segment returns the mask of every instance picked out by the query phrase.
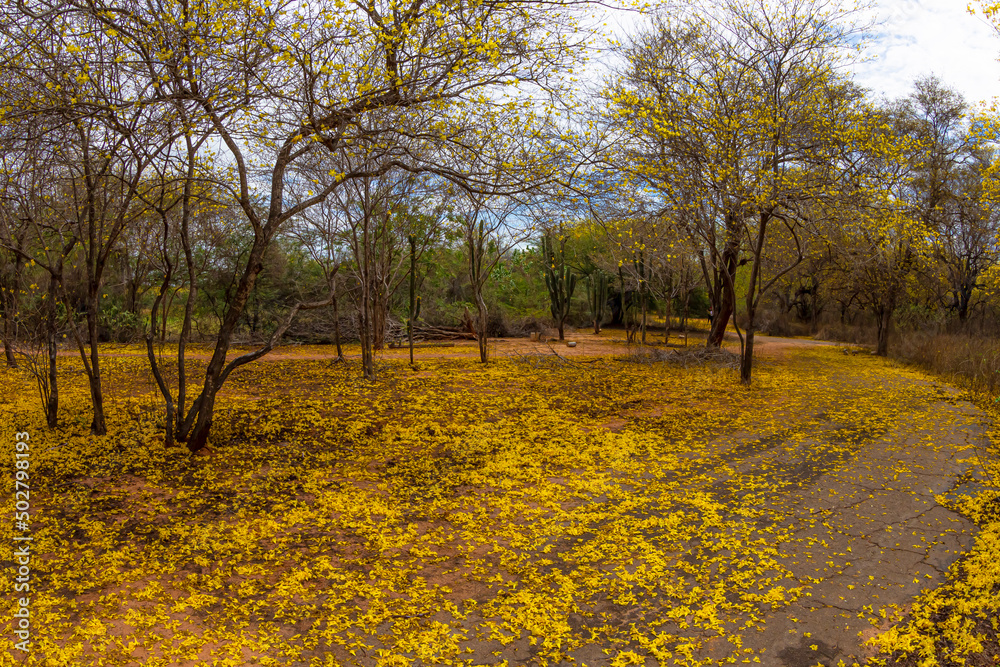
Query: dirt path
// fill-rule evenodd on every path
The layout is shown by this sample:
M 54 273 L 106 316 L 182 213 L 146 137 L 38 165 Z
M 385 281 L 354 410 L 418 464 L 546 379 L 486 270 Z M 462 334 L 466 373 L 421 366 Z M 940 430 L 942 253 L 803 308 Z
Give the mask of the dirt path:
M 855 440 L 843 466 L 826 473 L 816 467 L 816 460 L 841 455 L 850 437 L 838 434 L 843 425 L 829 422 L 818 427 L 816 439 L 795 452 L 770 450 L 739 460 L 741 469 L 758 468 L 786 482 L 786 492 L 773 499 L 792 518 L 788 523 L 794 530 L 794 539 L 781 546 L 781 560 L 799 577 L 816 577 L 824 580 L 812 586 L 809 596 L 767 617 L 761 632 L 746 635 L 744 644 L 763 654 L 761 664 L 776 667 L 807 667 L 851 664 L 872 655 L 862 642 L 890 626 L 889 620 L 873 625 L 873 609 L 895 606 L 904 613 L 914 597 L 924 590 L 940 585 L 948 568 L 973 542 L 974 524 L 939 504 L 935 498 L 954 488 L 958 477 L 973 467 L 969 445 L 982 437 L 984 415 L 968 402 L 956 400 L 957 390 L 939 387 L 939 399 L 917 409 L 884 434 Z M 809 343 L 773 341 L 768 352 L 789 350 Z M 921 381 L 899 378 L 900 383 Z M 822 556 L 814 545 L 823 545 Z
M 789 582 L 815 580 L 804 597 L 766 616 L 757 628 L 742 634 L 742 645 L 765 667 L 831 667 L 861 663 L 874 654 L 863 643 L 904 615 L 916 595 L 943 583 L 947 569 L 974 541 L 975 525 L 939 504 L 935 497 L 954 489 L 958 477 L 973 466 L 968 445 L 981 437 L 984 415 L 969 403 L 956 399 L 958 391 L 901 375 L 893 380 L 900 388 L 915 384 L 935 388 L 939 399 L 917 406 L 885 433 L 860 433 L 819 413 L 808 437 L 791 444 L 778 438 L 758 439 L 752 434 L 737 442 L 713 443 L 716 466 L 710 471 L 716 481 L 698 487 L 729 502 L 735 522 L 741 499 L 739 491 L 729 488 L 726 477 L 757 475 L 773 484 L 771 497 L 775 528 L 788 530 L 789 539 L 778 544 L 780 564 L 790 572 Z M 824 342 L 760 337 L 760 353 L 763 358 L 783 357 L 796 351 L 830 344 Z M 619 648 L 593 645 L 571 654 L 574 660 L 562 664 L 611 665 Z M 734 654 L 729 636 L 709 640 L 692 658 L 724 661 Z M 531 664 L 531 648 L 526 642 L 500 654 L 512 664 Z M 627 624 L 628 610 L 608 604 L 600 621 L 617 618 Z M 899 610 L 881 621 L 877 609 Z M 475 653 L 486 664 L 495 664 L 484 651 Z M 858 390 L 859 378 L 844 378 Z M 644 665 L 664 664 L 647 657 Z M 644 508 L 644 512 L 656 514 L 656 506 Z M 870 391 L 883 391 L 889 388 L 872 386 Z

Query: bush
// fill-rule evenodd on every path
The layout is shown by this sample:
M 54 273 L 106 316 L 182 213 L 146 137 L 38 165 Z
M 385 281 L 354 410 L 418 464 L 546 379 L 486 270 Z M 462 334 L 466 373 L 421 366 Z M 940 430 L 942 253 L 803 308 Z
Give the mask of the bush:
M 762 311 L 759 317 L 758 330 L 766 335 L 787 337 L 806 336 L 812 333 L 810 323 L 798 321 L 786 312 L 782 312 L 776 308 L 770 308 Z
M 142 335 L 145 324 L 142 317 L 121 307 L 117 304 L 111 303 L 102 307 L 98 320 L 100 340 L 107 342 L 128 343 L 135 341 Z

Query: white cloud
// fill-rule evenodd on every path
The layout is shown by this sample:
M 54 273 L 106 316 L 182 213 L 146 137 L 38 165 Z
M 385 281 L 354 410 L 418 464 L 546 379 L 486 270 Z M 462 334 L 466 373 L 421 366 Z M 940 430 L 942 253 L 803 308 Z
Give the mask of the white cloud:
M 968 14 L 964 0 L 877 0 L 875 9 L 878 17 L 865 53 L 869 60 L 854 67 L 856 82 L 872 90 L 875 95 L 895 98 L 911 93 L 914 79 L 933 73 L 947 86 L 959 91 L 973 104 L 1000 96 L 1000 38 L 991 26 L 980 17 Z
M 915 79 L 934 73 L 946 86 L 956 89 L 973 105 L 1000 97 L 1000 36 L 986 19 L 968 13 L 966 0 L 873 0 L 876 22 L 868 35 L 862 61 L 852 67 L 856 82 L 872 91 L 875 97 L 896 98 L 911 94 Z M 606 31 L 621 38 L 636 30 L 643 21 L 637 14 L 611 10 L 604 18 Z M 596 54 L 595 60 L 605 66 L 614 59 L 609 53 Z M 865 0 L 842 0 L 848 6 L 857 1 L 863 4 Z

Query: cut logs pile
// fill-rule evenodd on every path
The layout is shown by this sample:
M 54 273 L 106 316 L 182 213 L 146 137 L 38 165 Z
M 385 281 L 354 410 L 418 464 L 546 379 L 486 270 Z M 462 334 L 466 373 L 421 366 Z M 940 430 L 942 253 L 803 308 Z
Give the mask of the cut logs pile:
M 414 341 L 438 341 L 473 340 L 477 339 L 475 327 L 472 317 L 467 309 L 463 313 L 462 324 L 458 327 L 433 326 L 419 320 L 414 323 L 413 330 Z M 407 345 L 407 332 L 405 322 L 399 322 L 392 320 L 389 324 L 388 338 L 391 342 L 390 347 L 403 346 Z
M 417 322 L 414 326 L 414 341 L 470 340 L 476 340 L 476 334 L 466 326 L 458 327 L 451 327 L 433 326 L 425 323 Z M 389 334 L 390 340 L 397 341 L 399 345 L 406 345 L 407 335 L 405 324 L 391 324 Z

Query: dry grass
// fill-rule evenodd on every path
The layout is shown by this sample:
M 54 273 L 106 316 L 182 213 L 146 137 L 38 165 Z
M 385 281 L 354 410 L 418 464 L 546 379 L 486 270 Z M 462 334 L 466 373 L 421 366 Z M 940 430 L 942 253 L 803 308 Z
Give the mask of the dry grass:
M 1000 394 L 1000 337 L 982 335 L 908 331 L 892 335 L 889 346 L 889 356 L 899 361 L 918 366 L 972 391 L 995 395 Z M 857 345 L 874 346 L 876 332 L 870 327 L 834 324 L 825 325 L 814 338 L 842 342 Z
M 920 333 L 907 333 L 901 337 L 894 350 L 890 345 L 890 355 L 900 360 L 920 366 L 944 376 L 974 391 L 995 394 L 1000 393 L 1000 339 L 978 337 L 966 335 Z

